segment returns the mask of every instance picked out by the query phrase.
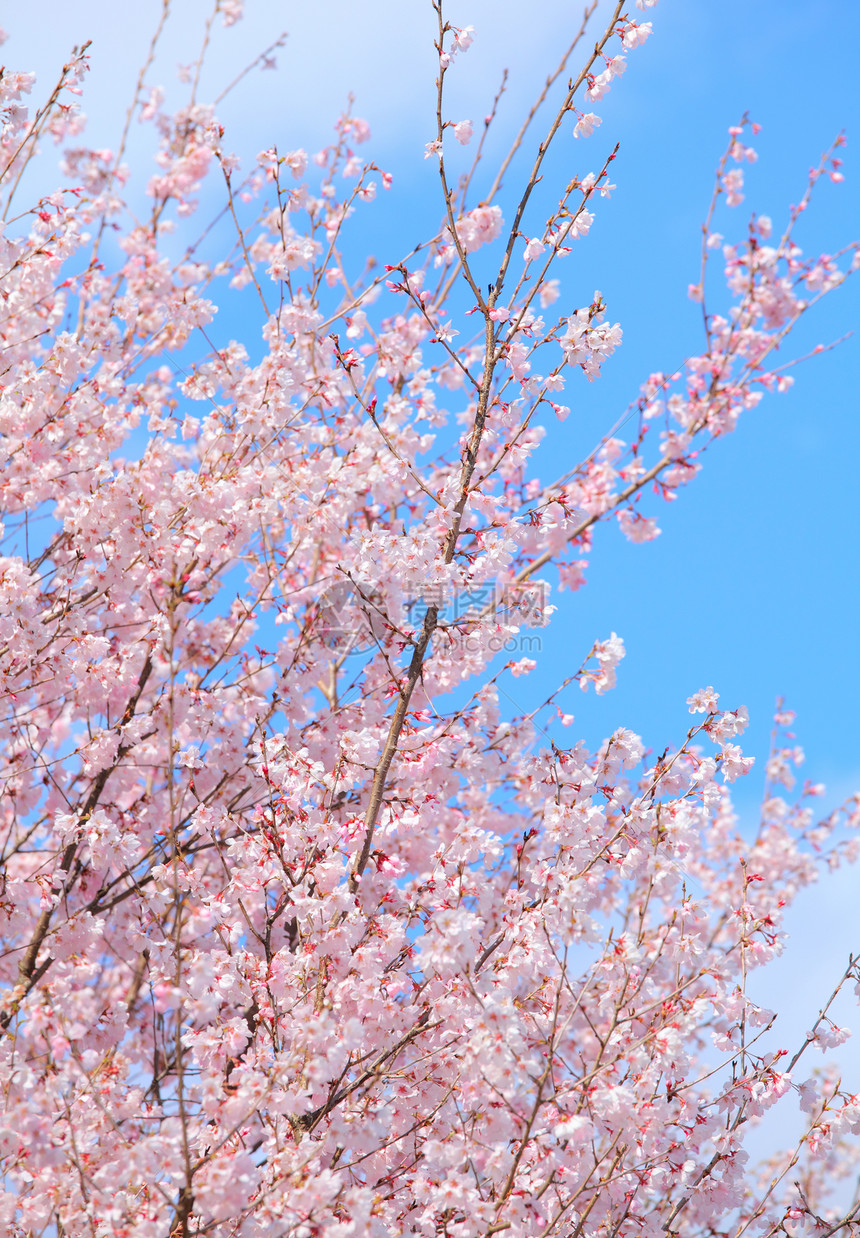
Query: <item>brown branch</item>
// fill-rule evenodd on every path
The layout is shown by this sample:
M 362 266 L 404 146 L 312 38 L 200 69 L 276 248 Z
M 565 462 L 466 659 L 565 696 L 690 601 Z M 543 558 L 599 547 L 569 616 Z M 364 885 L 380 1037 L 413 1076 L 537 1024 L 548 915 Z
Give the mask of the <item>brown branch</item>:
M 37 967 L 38 954 L 49 931 L 54 908 L 49 906 L 42 912 L 29 945 L 19 963 L 17 981 L 8 1006 L 0 1012 L 0 1032 L 7 1031 L 23 1002 L 55 960 L 50 955 Z M 90 792 L 78 817 L 78 827 L 87 820 L 97 805 L 109 778 L 123 758 L 132 749 L 131 745 L 120 747 L 113 763 L 98 774 L 93 783 Z M 151 654 L 146 658 L 134 691 L 129 699 L 120 726 L 130 721 L 152 671 Z M 70 875 L 78 846 L 76 838 L 65 847 L 60 860 L 59 872 L 66 875 L 62 884 L 61 895 L 68 895 L 78 874 Z
M 365 818 L 365 833 L 362 847 L 350 875 L 350 889 L 354 892 L 370 858 L 373 837 L 386 787 L 389 772 L 415 687 L 421 677 L 428 648 L 438 622 L 439 606 L 429 606 L 424 619 L 422 631 L 416 644 L 404 684 L 400 689 L 400 697 L 391 721 L 381 757 L 375 771 Z M 486 353 L 483 379 L 471 436 L 465 451 L 460 479 L 460 496 L 453 512 L 453 517 L 443 550 L 442 561 L 446 566 L 453 561 L 461 528 L 463 514 L 468 500 L 470 483 L 476 467 L 478 452 L 485 428 L 494 370 L 497 359 L 493 346 L 493 327 L 488 308 L 485 314 L 486 334 Z
M 344 1100 L 367 1082 L 378 1075 L 382 1066 L 393 1058 L 403 1048 L 414 1041 L 424 1031 L 429 1031 L 441 1025 L 442 1019 L 429 1024 L 429 1010 L 425 1010 L 413 1028 L 406 1033 L 389 1049 L 382 1052 L 370 1066 L 355 1080 L 347 1086 L 333 1093 L 325 1103 L 310 1112 L 290 1119 L 290 1123 L 294 1131 L 300 1133 L 309 1132 L 328 1114 Z
M 576 79 L 570 86 L 563 102 L 546 136 L 540 145 L 525 190 L 517 208 L 496 282 L 493 289 L 494 295 L 493 300 L 500 295 L 524 213 L 531 195 L 539 180 L 542 164 L 578 89 L 586 79 L 594 63 L 602 53 L 603 48 L 613 34 L 618 19 L 624 6 L 624 0 L 618 0 L 604 34 L 596 44 L 593 52 Z

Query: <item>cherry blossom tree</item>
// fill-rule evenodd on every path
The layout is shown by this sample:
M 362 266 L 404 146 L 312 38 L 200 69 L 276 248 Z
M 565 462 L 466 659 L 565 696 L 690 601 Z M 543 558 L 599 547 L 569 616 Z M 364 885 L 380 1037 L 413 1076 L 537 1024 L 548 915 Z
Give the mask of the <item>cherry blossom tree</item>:
M 552 485 L 535 480 L 543 429 L 616 359 L 623 334 L 598 290 L 566 303 L 552 272 L 584 239 L 612 186 L 614 150 L 598 111 L 651 33 L 654 0 L 589 8 L 498 168 L 488 154 L 498 98 L 482 124 L 448 113 L 446 83 L 467 68 L 472 29 L 455 26 L 432 0 L 438 68 L 435 126 L 425 152 L 438 176 L 439 229 L 379 270 L 357 253 L 351 229 L 392 177 L 363 155 L 369 126 L 347 110 L 324 151 L 264 149 L 250 170 L 241 168 L 191 66 L 187 105 L 170 115 L 148 80 L 157 34 L 116 151 L 81 146 L 86 47 L 76 50 L 44 103 L 30 105 L 31 76 L 5 69 L 0 80 L 2 522 L 0 653 L 3 695 L 0 1226 L 7 1235 L 170 1236 L 660 1238 L 664 1235 L 831 1235 L 858 1231 L 857 1155 L 860 1097 L 808 1057 L 845 1039 L 824 1005 L 802 1044 L 772 1052 L 762 1044 L 775 1016 L 748 997 L 747 976 L 781 951 L 785 908 L 819 870 L 856 857 L 860 798 L 819 822 L 810 782 L 794 798 L 792 715 L 779 709 L 758 827 L 742 831 L 727 786 L 753 764 L 738 742 L 747 714 L 707 686 L 689 697 L 690 724 L 655 757 L 631 731 L 619 728 L 594 751 L 565 741 L 562 689 L 610 690 L 625 646 L 616 634 L 592 634 L 570 673 L 537 711 L 511 717 L 499 693 L 502 674 L 528 675 L 541 629 L 582 584 L 596 525 L 613 519 L 634 543 L 657 536 L 658 503 L 676 498 L 746 411 L 790 386 L 792 328 L 858 266 L 858 247 L 807 258 L 794 231 L 820 180 L 841 180 L 837 140 L 784 222 L 732 223 L 756 126 L 733 126 L 717 172 L 691 295 L 701 308 L 702 351 L 637 381 L 635 401 L 585 460 L 564 460 Z M 801 1102 L 803 1134 L 763 1166 L 750 1162 L 746 1134 L 767 1110 Z M 145 213 L 133 210 L 126 148 L 132 119 L 154 126 L 160 146 Z M 61 144 L 63 188 L 29 206 L 20 201 L 40 144 Z M 215 303 L 241 302 L 247 338 L 213 343 Z M 550 149 L 566 143 L 576 172 L 545 209 Z M 239 20 L 241 0 L 218 0 L 211 19 Z M 833 991 L 860 978 L 853 956 Z

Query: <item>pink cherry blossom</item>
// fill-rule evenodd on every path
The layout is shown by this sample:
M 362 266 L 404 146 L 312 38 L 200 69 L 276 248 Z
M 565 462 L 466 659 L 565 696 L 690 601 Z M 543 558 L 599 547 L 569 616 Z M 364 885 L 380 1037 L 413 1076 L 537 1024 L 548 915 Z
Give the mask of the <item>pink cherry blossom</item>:
M 718 706 L 719 694 L 715 692 L 713 688 L 709 686 L 694 693 L 686 702 L 689 707 L 690 713 L 716 713 Z
M 222 16 L 223 24 L 228 27 L 233 25 L 241 19 L 243 15 L 244 0 L 218 0 L 218 10 Z
M 589 381 L 599 378 L 602 361 L 614 353 L 615 349 L 621 345 L 622 330 L 619 324 L 610 325 L 603 322 L 604 314 L 602 308 L 595 313 L 594 306 L 603 305 L 598 292 L 591 308 L 578 310 L 567 322 L 567 328 L 561 342 L 567 364 L 580 365 Z
M 555 279 L 542 281 L 539 292 L 539 296 L 541 307 L 545 309 L 559 298 L 560 292 L 559 281 Z
M 641 513 L 625 509 L 618 512 L 619 524 L 625 536 L 632 542 L 639 543 L 652 540 L 661 534 L 655 517 L 645 517 Z
M 501 207 L 495 206 L 481 206 L 474 208 L 458 220 L 456 226 L 461 245 L 467 254 L 496 239 L 501 233 L 503 221 Z
M 593 113 L 587 113 L 581 115 L 577 123 L 574 128 L 574 134 L 575 138 L 591 136 L 595 129 L 602 124 L 601 118 Z
M 543 242 L 538 238 L 532 238 L 527 241 L 522 258 L 526 262 L 530 262 L 535 260 L 543 254 L 545 247 Z
M 474 40 L 475 34 L 475 28 L 470 25 L 455 31 L 454 39 L 458 50 L 463 51 L 468 50 Z
M 625 49 L 630 50 L 643 45 L 652 32 L 652 23 L 632 23 L 625 28 L 622 38 L 622 43 Z

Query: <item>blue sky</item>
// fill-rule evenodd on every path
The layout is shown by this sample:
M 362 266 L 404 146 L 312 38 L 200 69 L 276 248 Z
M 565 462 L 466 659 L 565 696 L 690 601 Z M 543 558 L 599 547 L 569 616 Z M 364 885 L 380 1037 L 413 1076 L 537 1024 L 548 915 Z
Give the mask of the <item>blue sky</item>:
M 600 699 L 569 688 L 565 703 L 577 722 L 564 736 L 595 742 L 618 725 L 629 726 L 655 748 L 679 742 L 689 723 L 684 700 L 697 688 L 713 683 L 727 708 L 747 704 L 752 721 L 743 746 L 763 763 L 775 698 L 782 695 L 798 715 L 797 735 L 808 756 L 803 774 L 829 784 L 829 805 L 860 785 L 858 606 L 860 347 L 856 337 L 794 371 L 795 385 L 787 395 L 769 397 L 705 457 L 703 472 L 674 504 L 650 505 L 664 532 L 653 544 L 630 546 L 615 527 L 598 530 L 587 589 L 562 598 L 535 674 L 505 684 L 515 702 L 527 710 L 576 667 L 594 640 L 618 631 L 628 647 L 615 690 Z M 559 455 L 575 464 L 620 415 L 650 370 L 671 370 L 700 345 L 700 318 L 685 289 L 696 276 L 700 225 L 728 127 L 746 111 L 761 125 L 758 163 L 746 170 L 747 200 L 716 223 L 729 239 L 742 237 L 749 210 L 770 214 L 777 226 L 803 192 L 808 168 L 842 128 L 847 132 L 844 185 L 823 184 L 797 234 L 805 250 L 831 252 L 860 234 L 860 114 L 854 58 L 855 5 L 849 0 L 664 0 L 640 18 L 654 21 L 654 37 L 630 55 L 627 74 L 598 107 L 604 125 L 588 146 L 565 137 L 550 167 L 559 180 L 595 167 L 617 139 L 622 149 L 612 169 L 617 191 L 599 210 L 590 237 L 557 273 L 572 309 L 600 288 L 625 337 L 599 383 L 578 385 L 576 414 L 552 433 L 553 480 Z M 330 138 L 332 122 L 350 90 L 375 133 L 369 153 L 395 176 L 394 189 L 361 214 L 353 245 L 392 261 L 435 226 L 440 213 L 435 172 L 422 150 L 433 135 L 433 14 L 426 0 L 343 0 L 315 4 L 249 0 L 246 20 L 230 32 L 217 27 L 201 98 L 210 98 L 284 28 L 290 33 L 276 73 L 252 74 L 220 109 L 232 147 L 247 161 L 265 146 L 317 148 Z M 91 82 L 84 100 L 94 145 L 113 145 L 160 6 L 152 0 L 130 5 L 49 0 L 37 12 L 21 4 L 0 20 L 12 36 L 4 57 L 15 68 L 36 69 L 45 88 L 75 41 L 93 37 Z M 450 21 L 476 26 L 477 40 L 452 77 L 451 119 L 482 119 L 504 66 L 512 72 L 499 130 L 508 135 L 568 39 L 577 9 L 555 0 L 537 0 L 528 9 L 512 0 L 457 0 L 447 7 Z M 854 938 L 857 874 L 846 874 L 802 899 L 793 918 L 795 942 L 770 981 L 795 995 L 801 1034 L 810 1008 L 822 1001 Z M 860 282 L 856 280 L 828 299 L 797 335 L 796 353 L 835 339 L 860 326 Z M 195 59 L 205 7 L 196 0 L 178 0 L 154 80 L 170 87 L 178 104 L 174 65 Z M 751 817 L 762 788 L 755 771 L 736 793 L 739 807 Z M 217 326 L 224 337 L 241 336 L 242 324 L 224 305 Z M 144 155 L 135 132 L 132 164 Z

